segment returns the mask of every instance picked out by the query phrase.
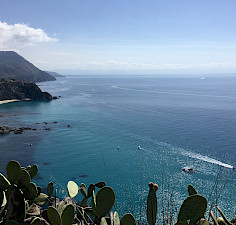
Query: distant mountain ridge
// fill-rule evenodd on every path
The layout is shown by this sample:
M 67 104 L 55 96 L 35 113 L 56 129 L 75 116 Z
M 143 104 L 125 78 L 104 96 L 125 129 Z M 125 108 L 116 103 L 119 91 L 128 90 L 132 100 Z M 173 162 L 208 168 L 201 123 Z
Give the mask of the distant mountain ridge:
M 56 78 L 45 72 L 40 70 L 31 63 L 26 60 L 15 52 L 13 51 L 0 51 L 0 78 L 11 79 L 22 80 L 32 82 L 36 82 L 51 81 L 56 80 Z
M 62 75 L 55 72 L 49 71 L 44 71 L 54 77 L 66 77 Z

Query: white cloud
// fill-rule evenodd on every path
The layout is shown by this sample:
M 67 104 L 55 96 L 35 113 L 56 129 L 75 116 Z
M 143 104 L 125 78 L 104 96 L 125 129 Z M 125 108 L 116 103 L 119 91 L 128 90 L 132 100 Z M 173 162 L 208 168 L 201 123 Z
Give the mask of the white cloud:
M 58 39 L 49 37 L 43 30 L 38 28 L 38 29 L 30 27 L 29 25 L 19 23 L 12 25 L 7 24 L 6 22 L 1 22 L 0 20 L 0 50 L 15 50 L 23 48 L 27 46 L 35 45 L 35 44 L 43 42 L 47 42 L 58 41 L 56 40 Z

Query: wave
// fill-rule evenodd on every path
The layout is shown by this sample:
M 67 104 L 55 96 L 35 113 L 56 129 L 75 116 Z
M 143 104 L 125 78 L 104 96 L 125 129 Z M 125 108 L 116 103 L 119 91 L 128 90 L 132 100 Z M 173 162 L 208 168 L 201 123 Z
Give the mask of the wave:
M 185 156 L 203 161 L 214 164 L 231 169 L 234 169 L 234 166 L 228 164 L 215 159 L 207 156 L 202 155 L 198 153 L 196 153 L 189 151 L 186 150 L 181 148 L 174 147 L 169 144 L 160 142 L 159 145 L 163 146 L 164 147 L 171 147 L 171 149 L 176 150 L 181 154 Z
M 188 96 L 206 97 L 223 98 L 225 98 L 236 99 L 236 96 L 219 95 L 215 95 L 201 94 L 188 93 L 176 92 L 172 92 L 157 90 L 150 90 L 138 89 L 126 88 L 113 85 L 113 86 L 110 87 L 115 88 L 117 89 L 129 91 L 144 92 L 154 93 L 163 94 L 177 95 Z

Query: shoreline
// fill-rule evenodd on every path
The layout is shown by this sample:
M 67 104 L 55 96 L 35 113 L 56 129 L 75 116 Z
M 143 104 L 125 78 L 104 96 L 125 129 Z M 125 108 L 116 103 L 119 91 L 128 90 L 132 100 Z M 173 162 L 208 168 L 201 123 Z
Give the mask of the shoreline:
M 0 105 L 3 104 L 11 103 L 14 102 L 27 101 L 32 100 L 30 99 L 26 99 L 22 100 L 18 99 L 12 99 L 10 100 L 2 100 L 0 101 Z

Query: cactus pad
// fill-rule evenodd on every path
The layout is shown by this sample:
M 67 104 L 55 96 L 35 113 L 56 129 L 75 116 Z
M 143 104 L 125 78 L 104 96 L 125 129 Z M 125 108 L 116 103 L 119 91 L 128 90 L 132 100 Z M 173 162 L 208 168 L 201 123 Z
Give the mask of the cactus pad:
M 59 225 L 63 224 L 61 222 L 61 218 L 57 210 L 57 209 L 52 206 L 49 206 L 47 210 L 47 213 L 48 219 L 51 225 Z
M 101 181 L 103 182 L 99 182 L 95 184 L 96 187 L 101 188 L 105 186 L 105 182 Z
M 86 197 L 87 195 L 87 189 L 85 184 L 83 183 L 81 183 L 80 188 L 80 192 L 81 190 L 82 195 Z
M 107 221 L 106 221 L 105 217 L 102 217 L 100 223 L 100 225 L 108 225 Z
M 189 184 L 188 189 L 189 196 L 196 194 L 197 194 L 197 192 L 193 186 L 191 184 L 190 186 Z
M 38 192 L 37 187 L 35 183 L 31 182 L 29 185 L 27 198 L 31 200 L 35 199 L 38 195 Z
M 6 169 L 7 173 L 7 177 L 10 182 L 10 183 L 17 184 L 18 184 L 18 177 L 21 170 L 21 164 L 20 166 L 19 162 L 12 160 L 14 161 L 10 161 L 7 165 Z
M 38 166 L 36 164 L 34 165 L 30 168 L 29 174 L 30 172 L 30 176 L 31 178 L 35 177 L 38 171 Z
M 39 217 L 35 217 L 30 224 L 31 225 L 41 225 L 41 222 Z
M 156 192 L 155 192 L 153 187 L 150 187 L 150 188 L 147 201 L 147 216 L 148 224 L 151 225 L 155 225 L 156 221 L 157 207 L 157 203 Z
M 73 198 L 78 194 L 79 188 L 77 184 L 73 181 L 69 181 L 67 185 L 68 192 L 70 197 Z
M 21 187 L 28 188 L 30 184 L 30 175 L 27 170 L 23 169 L 22 169 L 19 174 L 19 184 Z
M 68 204 L 64 209 L 61 215 L 62 225 L 72 225 L 74 221 L 74 214 L 75 216 L 74 206 L 72 204 Z
M 120 225 L 120 221 L 119 216 L 117 212 L 114 212 L 114 217 L 113 215 L 114 219 L 114 225 Z
M 105 186 L 97 192 L 96 199 L 96 207 L 98 215 L 101 217 L 105 216 L 111 209 L 113 206 L 115 202 L 115 194 L 112 188 L 107 186 Z
M 125 214 L 122 218 L 120 222 L 120 225 L 136 225 L 136 222 L 132 214 L 128 213 L 129 214 Z
M 49 182 L 47 188 L 47 192 L 50 198 L 51 197 L 52 197 L 54 190 L 54 183 L 53 182 Z
M 203 196 L 199 195 L 195 194 L 197 195 L 192 195 L 185 199 L 180 209 L 178 216 L 178 224 L 185 221 L 190 220 L 190 225 L 196 224 L 196 223 L 199 219 L 204 217 L 204 214 L 206 210 L 207 206 L 207 201 Z
M 6 177 L 0 173 L 0 190 L 4 191 L 6 189 L 10 186 L 10 183 Z

